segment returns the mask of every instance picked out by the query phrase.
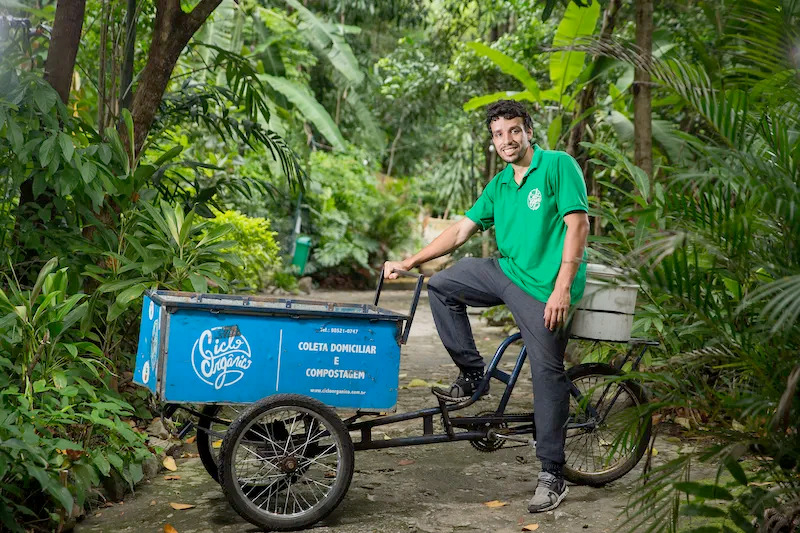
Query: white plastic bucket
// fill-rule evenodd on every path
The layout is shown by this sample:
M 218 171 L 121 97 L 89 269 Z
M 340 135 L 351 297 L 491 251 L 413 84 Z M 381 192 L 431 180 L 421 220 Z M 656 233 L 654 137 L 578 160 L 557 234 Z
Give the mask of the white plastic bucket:
M 585 339 L 605 341 L 626 342 L 630 339 L 639 285 L 626 283 L 623 280 L 624 272 L 620 269 L 603 265 L 589 263 L 587 267 L 587 278 L 584 296 L 579 303 L 572 322 L 571 335 Z

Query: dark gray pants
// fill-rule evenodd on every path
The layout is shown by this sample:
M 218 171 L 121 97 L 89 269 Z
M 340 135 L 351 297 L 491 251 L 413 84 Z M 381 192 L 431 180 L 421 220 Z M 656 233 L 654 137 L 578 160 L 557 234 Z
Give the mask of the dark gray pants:
M 534 414 L 537 438 L 536 452 L 545 470 L 560 469 L 565 461 L 564 449 L 565 431 L 569 407 L 569 387 L 565 372 L 563 360 L 568 335 L 562 330 L 551 331 L 544 326 L 544 304 L 526 293 L 506 276 L 495 259 L 464 258 L 449 268 L 433 275 L 428 282 L 429 299 L 435 323 L 442 342 L 457 366 L 466 371 L 483 369 L 484 362 L 476 347 L 466 311 L 466 306 L 485 307 L 506 304 L 513 315 L 527 349 L 534 390 Z

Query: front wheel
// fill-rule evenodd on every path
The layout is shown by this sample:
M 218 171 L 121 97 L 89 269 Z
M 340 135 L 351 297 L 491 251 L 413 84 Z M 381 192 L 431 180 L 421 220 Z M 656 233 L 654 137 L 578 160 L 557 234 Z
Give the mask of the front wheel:
M 622 373 L 610 365 L 593 363 L 573 366 L 566 374 L 574 386 L 570 398 L 570 416 L 567 428 L 564 475 L 567 480 L 575 483 L 593 486 L 601 486 L 623 476 L 636 466 L 646 450 L 651 435 L 652 423 L 650 415 L 641 408 L 647 403 L 646 395 L 639 384 L 631 380 L 616 380 Z
M 260 400 L 243 412 L 231 425 L 223 440 L 220 467 L 221 484 L 228 501 L 243 518 L 260 527 L 270 530 L 283 531 L 303 529 L 321 520 L 336 508 L 348 490 L 354 467 L 354 448 L 346 427 L 331 408 L 312 398 L 291 394 L 280 394 Z

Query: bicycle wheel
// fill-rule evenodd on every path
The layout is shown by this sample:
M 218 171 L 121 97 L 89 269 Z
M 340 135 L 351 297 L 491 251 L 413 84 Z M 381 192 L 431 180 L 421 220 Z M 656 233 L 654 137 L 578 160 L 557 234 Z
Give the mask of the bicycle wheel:
M 623 375 L 610 365 L 593 363 L 574 366 L 567 371 L 568 378 L 574 383 L 583 399 L 579 400 L 573 392 L 570 397 L 570 419 L 568 424 L 565 450 L 566 460 L 564 475 L 567 480 L 580 484 L 600 486 L 621 477 L 633 469 L 643 455 L 649 442 L 652 427 L 651 416 L 642 413 L 640 407 L 648 401 L 640 385 L 630 380 L 609 381 L 609 377 Z
M 215 481 L 219 482 L 219 459 L 222 440 L 231 423 L 244 408 L 240 406 L 225 406 L 213 404 L 204 405 L 198 420 L 196 438 L 196 443 L 199 456 L 203 465 L 209 474 Z M 221 420 L 222 422 L 215 421 L 214 419 Z
M 347 429 L 332 409 L 318 401 L 301 395 L 281 394 L 262 399 L 245 410 L 231 425 L 222 443 L 220 470 L 222 488 L 230 504 L 246 520 L 265 529 L 282 531 L 303 529 L 326 517 L 341 501 L 349 488 L 354 468 L 354 448 Z

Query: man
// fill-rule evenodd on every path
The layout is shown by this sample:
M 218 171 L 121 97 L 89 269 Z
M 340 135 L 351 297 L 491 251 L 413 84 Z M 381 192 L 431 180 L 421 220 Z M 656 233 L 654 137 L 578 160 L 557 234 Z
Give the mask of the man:
M 506 304 L 512 313 L 527 348 L 532 373 L 537 440 L 536 453 L 542 465 L 535 493 L 528 506 L 529 512 L 541 512 L 556 508 L 568 492 L 563 476 L 565 433 L 569 404 L 569 390 L 563 362 L 567 336 L 564 326 L 570 305 L 582 298 L 585 282 L 585 246 L 589 228 L 586 188 L 580 168 L 572 157 L 563 152 L 544 150 L 531 144 L 532 122 L 523 105 L 514 101 L 500 101 L 488 107 L 486 121 L 496 152 L 508 165 L 496 175 L 463 219 L 454 224 L 418 253 L 400 262 L 386 262 L 384 270 L 386 278 L 395 279 L 395 270 L 407 270 L 457 249 L 479 229 L 487 230 L 494 224 L 500 259 L 465 258 L 429 279 L 428 288 L 433 317 L 443 343 L 461 372 L 449 390 L 435 390 L 436 395 L 454 402 L 465 401 L 473 395 L 484 374 L 484 362 L 475 345 L 466 311 L 466 305 L 485 307 Z

